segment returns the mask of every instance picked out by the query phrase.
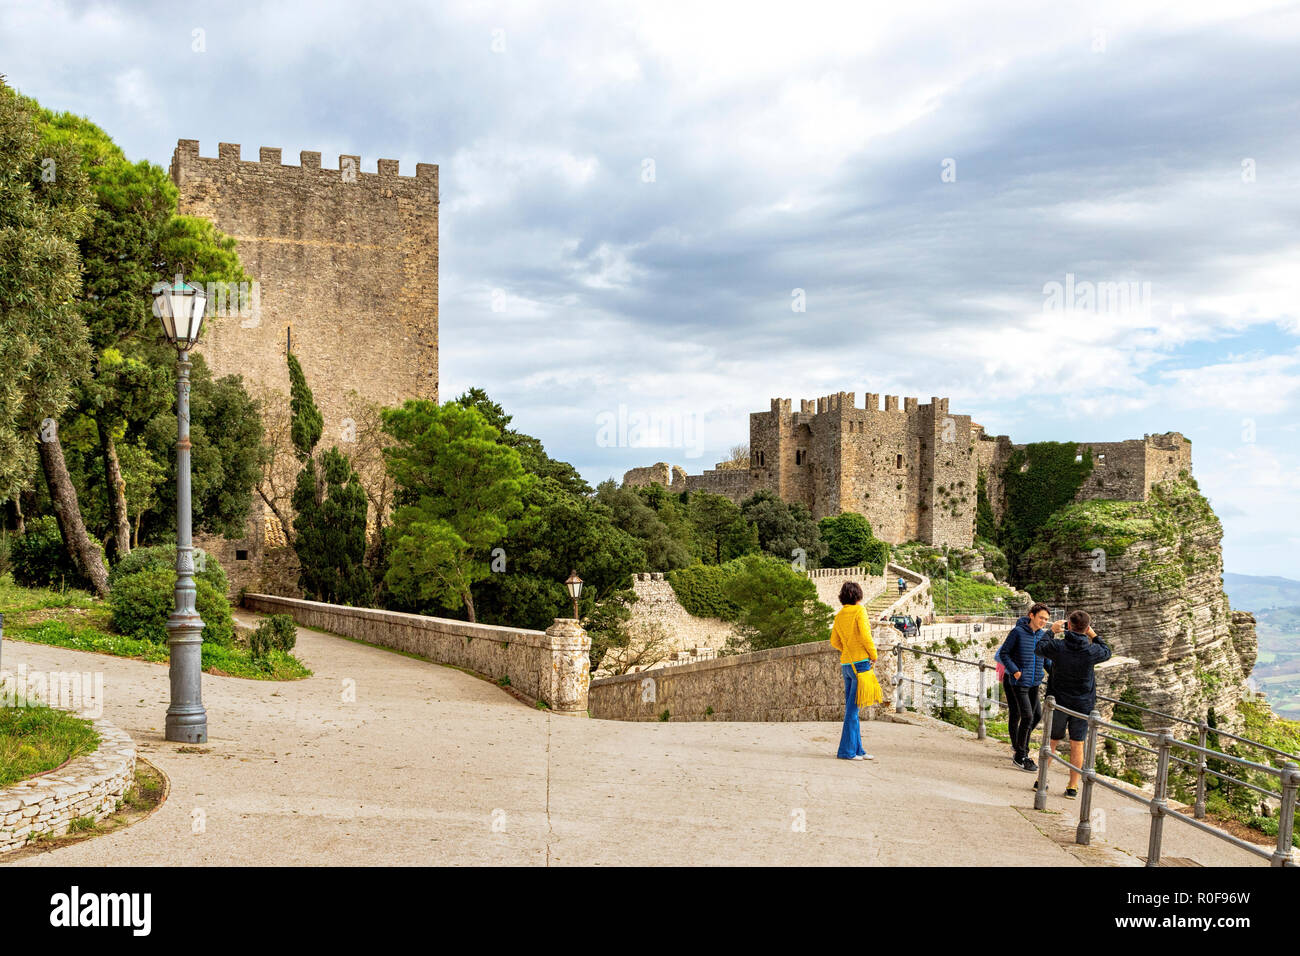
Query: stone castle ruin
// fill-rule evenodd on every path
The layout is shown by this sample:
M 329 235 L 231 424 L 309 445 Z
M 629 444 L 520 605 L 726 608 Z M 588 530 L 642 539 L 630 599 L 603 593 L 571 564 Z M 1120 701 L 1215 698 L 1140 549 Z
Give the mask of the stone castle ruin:
M 1000 520 L 1003 507 L 1002 471 L 1017 446 L 1006 436 L 990 436 L 967 415 L 950 414 L 948 398 L 933 397 L 926 405 L 911 397 L 885 396 L 882 410 L 878 393 L 866 393 L 864 407 L 856 407 L 856 392 L 843 392 L 800 402 L 799 412 L 792 411 L 792 399 L 773 398 L 769 411 L 750 414 L 749 467 L 718 467 L 693 476 L 665 463 L 626 472 L 625 485 L 661 484 L 675 491 L 708 491 L 738 501 L 767 488 L 788 503 L 803 503 L 817 519 L 851 510 L 866 516 L 879 539 L 895 544 L 915 539 L 933 545 L 969 546 L 974 542 L 978 476 L 985 475 L 990 503 Z M 1153 484 L 1191 470 L 1190 441 L 1173 432 L 1120 442 L 1079 443 L 1079 452 L 1090 448 L 1095 467 L 1076 497 L 1084 499 L 1146 500 Z
M 179 191 L 179 212 L 205 218 L 237 241 L 240 259 L 256 285 L 245 310 L 208 320 L 201 351 L 215 376 L 240 373 L 248 384 L 289 392 L 286 350 L 290 341 L 324 417 L 322 444 L 348 448 L 348 392 L 380 405 L 396 405 L 409 398 L 438 398 L 438 166 L 419 163 L 413 176 L 399 174 L 399 161 L 379 158 L 376 173 L 360 172 L 360 156 L 340 155 L 337 169 L 322 169 L 320 152 L 301 152 L 299 165 L 283 165 L 280 148 L 260 148 L 258 161 L 243 160 L 239 144 L 219 143 L 217 157 L 201 156 L 197 140 L 179 140 L 169 172 Z M 245 537 L 239 541 L 205 537 L 195 542 L 216 555 L 230 573 L 232 589 L 259 584 L 284 534 L 259 502 L 255 504 Z M 284 568 L 277 593 L 296 593 L 296 577 Z

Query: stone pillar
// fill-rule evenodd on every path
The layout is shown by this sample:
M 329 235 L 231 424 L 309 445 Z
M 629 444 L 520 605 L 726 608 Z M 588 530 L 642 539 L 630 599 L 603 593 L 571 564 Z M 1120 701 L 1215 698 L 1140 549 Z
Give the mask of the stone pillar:
M 546 632 L 551 646 L 551 673 L 549 681 L 543 679 L 543 697 L 554 713 L 586 716 L 588 709 L 588 691 L 590 680 L 590 637 L 575 619 L 557 618 Z

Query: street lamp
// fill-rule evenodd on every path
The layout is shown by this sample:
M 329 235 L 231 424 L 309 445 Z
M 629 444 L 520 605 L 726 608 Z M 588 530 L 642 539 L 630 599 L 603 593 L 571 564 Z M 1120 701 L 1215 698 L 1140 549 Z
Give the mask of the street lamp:
M 176 447 L 177 521 L 177 544 L 175 604 L 166 626 L 169 633 L 170 663 L 170 704 L 166 714 L 165 740 L 187 743 L 205 743 L 207 739 L 207 720 L 201 697 L 201 653 L 203 621 L 197 611 L 192 542 L 189 397 L 191 364 L 188 351 L 197 343 L 206 307 L 206 296 L 202 288 L 185 283 L 178 272 L 174 285 L 158 282 L 154 287 L 154 313 L 160 318 L 166 338 L 178 351 L 177 401 L 178 439 Z
M 1068 619 L 1068 611 L 1069 591 L 1070 589 L 1068 584 L 1063 585 L 1063 601 L 1064 599 L 1063 617 Z
M 583 586 L 583 582 L 574 569 L 565 582 L 565 585 L 573 602 L 574 620 L 579 620 L 578 605 L 578 600 Z

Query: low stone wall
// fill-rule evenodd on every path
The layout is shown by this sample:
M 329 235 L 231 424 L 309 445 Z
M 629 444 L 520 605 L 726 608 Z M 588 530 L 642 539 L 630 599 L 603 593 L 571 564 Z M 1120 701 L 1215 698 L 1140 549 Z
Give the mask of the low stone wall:
M 290 614 L 300 626 L 324 631 L 411 653 L 438 663 L 465 668 L 497 681 L 508 676 L 511 688 L 525 696 L 543 701 L 556 713 L 586 714 L 588 707 L 590 637 L 574 620 L 558 619 L 546 632 L 486 625 L 385 610 L 349 607 L 263 594 L 245 594 L 243 606 L 254 612 Z
M 0 791 L 0 853 L 16 849 L 42 834 L 63 835 L 74 819 L 89 817 L 97 821 L 114 812 L 121 798 L 133 784 L 136 759 L 135 745 L 129 736 L 106 719 L 100 718 L 92 722 L 100 738 L 99 748 L 93 753 L 76 758 L 60 769 L 37 777 L 27 779 Z
M 657 630 L 667 639 L 669 654 L 706 647 L 715 651 L 723 649 L 731 638 L 739 637 L 735 624 L 716 618 L 698 617 L 689 613 L 680 603 L 675 592 L 663 573 L 638 573 L 633 575 L 633 589 L 639 599 L 632 605 L 629 625 L 634 639 L 641 640 Z
M 863 589 L 862 604 L 867 605 L 876 597 L 885 591 L 887 583 L 883 574 L 872 574 L 868 568 L 857 567 L 853 568 L 826 568 L 809 570 L 807 574 L 817 588 L 819 599 L 836 611 L 842 606 L 838 597 L 841 586 L 847 581 L 856 581 Z
M 588 694 L 591 717 L 622 720 L 661 720 L 666 711 L 670 721 L 841 721 L 844 713 L 844 688 L 838 652 L 826 642 L 815 642 L 719 658 L 715 660 L 593 680 Z M 891 706 L 893 661 L 882 655 L 877 670 L 887 699 L 884 704 L 863 710 L 862 720 L 874 719 Z
M 887 620 L 893 615 L 918 616 L 927 619 L 933 616 L 933 607 L 930 578 L 891 562 L 887 564 L 885 572 L 886 587 L 885 591 L 892 587 L 896 588 L 897 580 L 902 577 L 907 584 L 907 590 L 885 609 L 877 615 L 877 620 Z

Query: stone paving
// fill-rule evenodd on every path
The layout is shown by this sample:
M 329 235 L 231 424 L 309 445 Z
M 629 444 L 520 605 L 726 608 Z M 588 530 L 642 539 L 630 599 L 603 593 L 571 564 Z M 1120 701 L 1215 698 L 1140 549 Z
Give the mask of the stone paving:
M 864 737 L 875 762 L 834 759 L 838 723 L 627 723 L 556 715 L 530 708 L 497 687 L 463 672 L 299 628 L 298 653 L 316 673 L 307 681 L 272 683 L 204 675 L 210 739 L 202 748 L 184 748 L 161 739 L 169 683 L 165 666 L 32 644 L 6 641 L 5 666 L 104 672 L 105 716 L 132 735 L 140 754 L 169 775 L 172 795 L 151 817 L 123 830 L 7 865 L 389 864 L 657 865 L 662 864 L 999 864 L 1075 866 L 1099 862 L 1133 862 L 1145 849 L 1145 809 L 1119 807 L 1120 796 L 1102 795 L 1112 853 L 1076 854 L 1055 837 L 1075 805 L 1055 797 L 1046 813 L 1032 812 L 1032 777 L 1012 767 L 1006 748 L 934 722 L 866 724 Z M 1166 826 L 1166 854 L 1210 864 L 1252 863 L 1250 855 L 1172 822 Z M 1053 790 L 1063 788 L 1064 775 L 1053 772 Z

